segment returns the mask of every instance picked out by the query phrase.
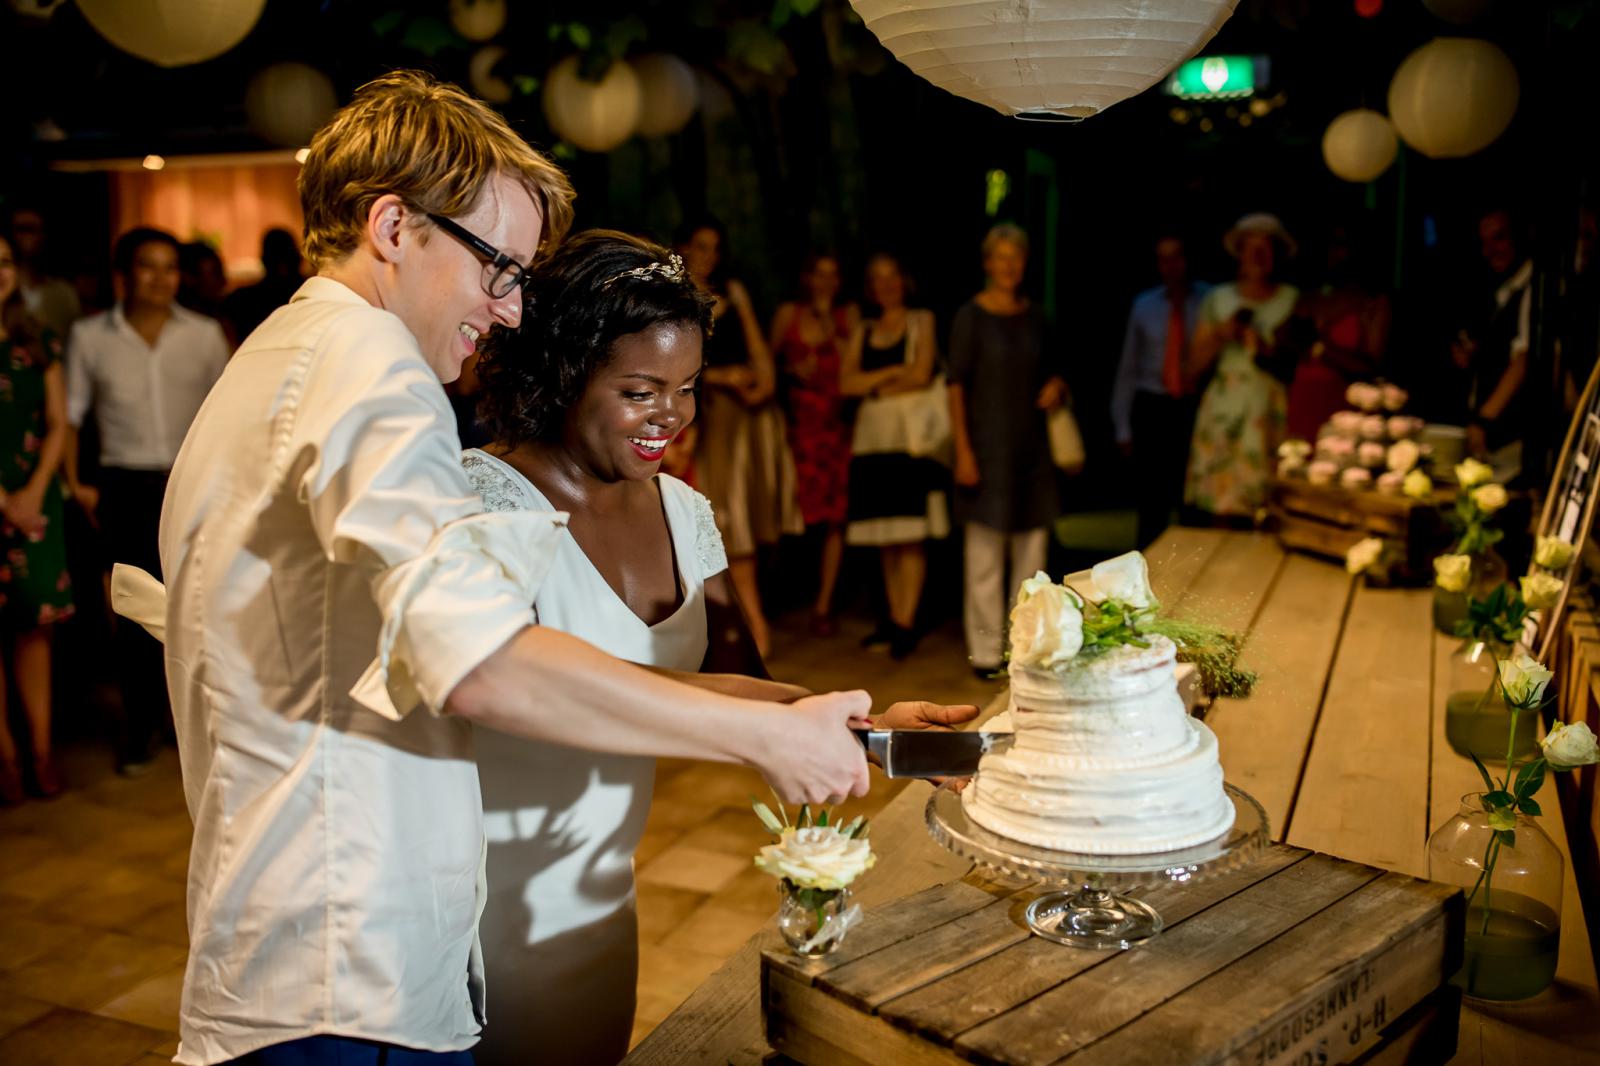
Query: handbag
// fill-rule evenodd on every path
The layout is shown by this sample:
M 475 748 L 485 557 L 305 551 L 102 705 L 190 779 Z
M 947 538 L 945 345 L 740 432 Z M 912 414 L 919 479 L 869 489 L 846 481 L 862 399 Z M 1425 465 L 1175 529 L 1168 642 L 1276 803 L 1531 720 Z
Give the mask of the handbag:
M 949 465 L 952 439 L 946 382 L 944 374 L 935 374 L 927 386 L 919 390 L 865 400 L 857 419 L 853 452 L 859 454 L 902 450 L 915 458 L 930 458 Z M 908 319 L 906 340 L 908 361 L 914 351 L 917 337 L 917 318 Z
M 1075 416 L 1067 405 L 1063 404 L 1049 411 L 1047 418 L 1047 430 L 1052 463 L 1065 473 L 1075 475 L 1084 468 L 1086 456 L 1083 441 Z

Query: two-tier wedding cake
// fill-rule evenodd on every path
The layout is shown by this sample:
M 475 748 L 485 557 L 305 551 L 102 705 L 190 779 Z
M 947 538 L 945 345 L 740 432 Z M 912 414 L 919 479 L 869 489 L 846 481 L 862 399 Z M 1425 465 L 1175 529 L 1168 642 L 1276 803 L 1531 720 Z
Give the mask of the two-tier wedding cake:
M 1176 687 L 1174 643 L 1165 636 L 1140 631 L 1137 621 L 1155 611 L 1143 558 L 1134 553 L 1097 566 L 1087 579 L 1069 579 L 1072 588 L 1054 584 L 1043 573 L 1026 583 L 1013 612 L 1010 672 L 1016 741 L 1008 750 L 983 756 L 977 775 L 962 796 L 973 821 L 1006 837 L 1055 850 L 1110 855 L 1154 853 L 1187 847 L 1216 838 L 1232 825 L 1235 807 L 1225 793 L 1216 737 L 1204 724 L 1190 717 Z

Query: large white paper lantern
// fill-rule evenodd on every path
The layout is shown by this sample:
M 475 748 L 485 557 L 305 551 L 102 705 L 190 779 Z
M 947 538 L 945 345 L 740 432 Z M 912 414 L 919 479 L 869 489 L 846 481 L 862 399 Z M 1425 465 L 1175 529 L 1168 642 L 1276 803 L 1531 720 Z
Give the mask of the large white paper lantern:
M 450 0 L 449 15 L 452 26 L 466 39 L 477 42 L 486 41 L 495 36 L 504 27 L 507 16 L 506 0 Z
M 245 92 L 245 107 L 251 126 L 266 139 L 284 146 L 308 145 L 312 136 L 329 118 L 337 106 L 337 99 L 333 84 L 325 74 L 303 63 L 285 62 L 264 68 L 251 79 Z
M 1078 119 L 1089 117 L 1152 86 L 1209 41 L 1233 11 L 1237 0 L 851 0 L 852 6 L 885 47 L 914 72 L 936 86 L 1013 116 Z
M 639 78 L 628 62 L 620 60 L 613 62 L 600 81 L 586 81 L 579 76 L 579 57 L 571 55 L 553 67 L 546 78 L 543 95 L 543 110 L 554 131 L 562 138 L 583 149 L 595 152 L 609 151 L 627 140 L 636 129 L 642 102 Z
M 1430 158 L 1456 158 L 1470 155 L 1488 146 L 1504 132 L 1514 115 L 1520 93 L 1516 69 L 1504 52 L 1493 44 L 1478 38 L 1437 38 L 1413 52 L 1401 63 L 1390 84 L 1388 99 L 1390 119 L 1401 137 L 1411 148 Z
M 265 0 L 78 0 L 78 7 L 97 32 L 124 51 L 164 67 L 176 67 L 210 60 L 236 46 L 252 30 L 264 8 Z
M 686 125 L 699 103 L 698 83 L 694 71 L 684 60 L 672 55 L 659 53 L 642 56 L 632 61 L 641 89 L 641 109 L 636 131 L 643 136 L 662 136 L 678 132 Z
M 494 74 L 493 67 L 508 54 L 504 45 L 486 45 L 476 51 L 469 61 L 469 82 L 474 92 L 485 101 L 499 104 L 509 102 L 514 95 L 512 83 Z
M 1396 157 L 1398 149 L 1398 139 L 1390 122 L 1385 116 L 1373 110 L 1361 108 L 1344 112 L 1335 118 L 1326 129 L 1322 141 L 1322 151 L 1326 164 L 1335 175 L 1347 181 L 1365 183 L 1375 179 L 1388 169 Z

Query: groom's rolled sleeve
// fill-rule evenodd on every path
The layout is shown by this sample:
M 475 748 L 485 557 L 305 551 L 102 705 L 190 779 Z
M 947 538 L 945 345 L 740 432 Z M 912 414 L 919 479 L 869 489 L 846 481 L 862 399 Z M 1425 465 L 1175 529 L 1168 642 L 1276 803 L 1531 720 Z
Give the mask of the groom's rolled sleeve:
M 376 660 L 350 694 L 365 705 L 389 717 L 401 717 L 420 702 L 437 713 L 460 679 L 533 620 L 532 603 L 566 519 L 560 514 L 487 515 L 461 468 L 453 415 L 438 379 L 415 353 L 415 343 L 396 321 L 394 337 L 367 328 L 343 344 L 329 344 L 309 373 L 305 396 L 360 397 L 330 410 L 299 408 L 284 460 L 327 558 L 365 571 L 383 623 Z

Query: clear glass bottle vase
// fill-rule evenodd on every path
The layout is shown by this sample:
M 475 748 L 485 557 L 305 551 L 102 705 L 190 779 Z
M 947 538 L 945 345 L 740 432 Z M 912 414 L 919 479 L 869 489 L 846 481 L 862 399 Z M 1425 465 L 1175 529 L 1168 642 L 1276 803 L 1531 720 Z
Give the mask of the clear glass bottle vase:
M 814 958 L 829 954 L 839 946 L 848 930 L 860 917 L 860 908 L 852 904 L 850 889 L 846 888 L 829 890 L 801 887 L 786 879 L 779 882 L 780 904 L 777 919 L 780 932 L 792 950 L 805 957 Z
M 1491 547 L 1472 557 L 1471 572 L 1467 589 L 1461 592 L 1449 592 L 1435 585 L 1434 590 L 1433 616 L 1436 630 L 1454 636 L 1456 624 L 1466 619 L 1469 597 L 1483 599 L 1499 585 L 1506 581 L 1509 571 L 1505 560 Z
M 1454 980 L 1467 995 L 1488 1000 L 1519 1000 L 1535 996 L 1553 984 L 1559 948 L 1563 858 L 1535 818 L 1518 814 L 1510 843 L 1497 841 L 1479 792 L 1463 795 L 1460 810 L 1431 834 L 1428 843 L 1429 875 L 1432 880 L 1459 885 L 1467 896 L 1464 962 Z
M 1498 661 L 1511 655 L 1512 649 L 1501 643 L 1468 638 L 1451 654 L 1443 686 L 1446 741 L 1455 752 L 1465 757 L 1474 755 L 1485 764 L 1505 764 L 1511 724 L 1511 714 L 1497 683 Z M 1518 761 L 1534 757 L 1539 753 L 1538 732 L 1538 713 L 1518 714 L 1517 733 L 1512 749 L 1513 760 Z

